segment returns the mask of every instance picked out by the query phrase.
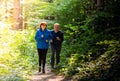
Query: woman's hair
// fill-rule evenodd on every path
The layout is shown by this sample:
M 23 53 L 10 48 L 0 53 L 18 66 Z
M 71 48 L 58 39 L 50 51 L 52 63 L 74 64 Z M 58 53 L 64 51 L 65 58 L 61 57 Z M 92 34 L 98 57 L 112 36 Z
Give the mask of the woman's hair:
M 41 27 L 41 25 L 46 25 L 47 28 L 47 22 L 43 21 L 45 22 L 40 22 L 39 26 Z

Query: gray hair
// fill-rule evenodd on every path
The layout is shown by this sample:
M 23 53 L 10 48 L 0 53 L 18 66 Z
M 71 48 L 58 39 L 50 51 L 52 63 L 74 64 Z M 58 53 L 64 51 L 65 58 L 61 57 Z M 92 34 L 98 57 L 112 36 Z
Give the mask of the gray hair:
M 59 23 L 55 23 L 54 25 L 61 25 Z

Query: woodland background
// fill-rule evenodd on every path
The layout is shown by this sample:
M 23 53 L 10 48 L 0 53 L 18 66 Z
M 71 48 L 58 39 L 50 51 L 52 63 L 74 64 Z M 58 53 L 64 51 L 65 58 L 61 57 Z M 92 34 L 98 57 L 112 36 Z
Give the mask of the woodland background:
M 28 79 L 28 75 L 32 75 L 37 69 L 38 61 L 38 57 L 36 49 L 36 43 L 34 39 L 35 33 L 39 25 L 38 25 L 40 21 L 48 21 L 48 29 L 52 29 L 55 22 L 60 23 L 61 29 L 64 33 L 65 38 L 63 43 L 61 55 L 61 62 L 56 68 L 56 73 L 63 74 L 67 77 L 71 77 L 75 81 L 120 81 L 120 23 L 120 0 L 0 0 L 0 81 L 25 81 Z M 47 64 L 49 65 L 50 60 L 49 55 L 50 57 L 50 49 L 47 55 Z

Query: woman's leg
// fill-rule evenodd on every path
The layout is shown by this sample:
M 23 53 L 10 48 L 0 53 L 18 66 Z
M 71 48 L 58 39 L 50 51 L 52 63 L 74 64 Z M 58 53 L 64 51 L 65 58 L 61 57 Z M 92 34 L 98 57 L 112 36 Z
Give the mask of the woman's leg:
M 43 50 L 42 51 L 42 55 L 43 53 L 42 58 L 42 73 L 45 73 L 45 69 L 46 59 L 47 50 L 49 49 L 45 49 Z
M 39 66 L 38 71 L 41 72 L 41 67 L 42 55 L 42 50 L 41 49 L 37 49 L 38 51 L 38 56 Z

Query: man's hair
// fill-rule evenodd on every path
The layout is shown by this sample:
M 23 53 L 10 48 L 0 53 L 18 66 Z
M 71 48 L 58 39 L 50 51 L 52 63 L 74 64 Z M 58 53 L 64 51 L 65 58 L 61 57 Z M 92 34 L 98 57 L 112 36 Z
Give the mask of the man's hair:
M 61 25 L 59 23 L 55 23 L 54 25 Z

